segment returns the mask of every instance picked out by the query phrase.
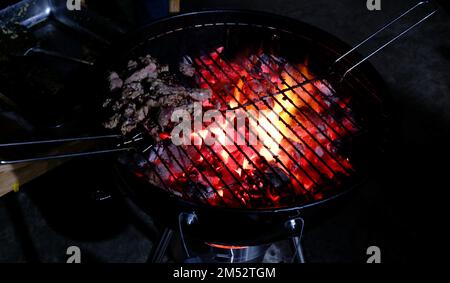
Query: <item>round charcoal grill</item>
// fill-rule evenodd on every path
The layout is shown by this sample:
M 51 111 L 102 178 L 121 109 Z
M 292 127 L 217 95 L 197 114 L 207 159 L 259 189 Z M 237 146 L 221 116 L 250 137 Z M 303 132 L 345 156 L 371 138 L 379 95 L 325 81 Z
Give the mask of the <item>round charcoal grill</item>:
M 194 79 L 190 79 L 177 74 L 187 85 L 211 89 L 213 93 L 213 103 L 227 104 L 227 109 L 266 110 L 257 117 L 248 117 L 249 122 L 258 122 L 258 118 L 267 118 L 264 124 L 245 128 L 247 133 L 237 130 L 233 133 L 226 133 L 222 125 L 213 125 L 212 130 L 221 134 L 222 142 L 211 146 L 207 145 L 204 136 L 200 137 L 201 146 L 174 146 L 170 139 L 153 145 L 143 153 L 150 162 L 141 168 L 151 170 L 142 175 L 147 175 L 166 192 L 189 202 L 205 206 L 245 209 L 280 209 L 306 205 L 332 197 L 362 180 L 367 171 L 367 163 L 380 141 L 385 113 L 378 77 L 374 72 L 361 70 L 348 76 L 344 82 L 318 81 L 310 83 L 303 83 L 315 73 L 323 72 L 342 52 L 330 36 L 303 24 L 295 24 L 295 29 L 284 27 L 285 20 L 272 21 L 270 26 L 255 14 L 222 12 L 218 13 L 204 13 L 181 16 L 146 27 L 144 39 L 132 48 L 118 61 L 115 70 L 122 68 L 130 60 L 149 55 L 179 74 L 178 64 L 183 61 L 190 61 L 195 69 Z M 257 131 L 264 133 L 260 143 L 251 143 L 248 134 L 258 135 Z M 283 116 L 277 121 L 272 121 L 276 109 L 276 114 Z
M 279 143 L 278 156 L 272 159 L 263 157 L 264 151 L 272 145 L 242 146 L 236 144 L 215 146 L 174 146 L 170 140 L 148 145 L 142 154 L 122 156 L 121 163 L 133 173 L 126 183 L 138 203 L 178 226 L 185 212 L 195 216 L 186 229 L 214 242 L 248 243 L 266 241 L 285 234 L 285 224 L 288 219 L 303 217 L 321 208 L 330 207 L 331 201 L 364 181 L 384 143 L 388 115 L 387 94 L 379 74 L 366 62 L 341 81 L 331 79 L 304 83 L 316 74 L 325 73 L 335 60 L 351 48 L 330 34 L 303 23 L 272 15 L 238 11 L 216 11 L 182 15 L 154 23 L 135 34 L 120 47 L 110 70 L 120 70 L 131 60 L 148 55 L 169 66 L 186 86 L 211 89 L 216 100 L 226 104 L 229 109 L 251 109 L 272 111 L 277 107 L 283 116 L 276 126 L 269 119 L 269 125 L 283 129 L 277 138 Z M 191 62 L 195 69 L 194 78 L 185 78 L 179 71 L 179 65 L 182 61 Z M 339 64 L 338 68 L 347 69 L 363 58 L 355 53 Z M 266 138 L 272 142 L 276 140 L 268 134 Z M 267 134 L 271 131 L 261 127 Z
M 138 129 L 132 138 L 114 134 L 101 136 L 3 144 L 0 148 L 77 141 L 112 140 L 122 139 L 118 147 L 110 149 L 4 161 L 0 164 L 31 162 L 40 160 L 116 152 L 125 152 L 119 156 L 117 175 L 127 194 L 144 209 L 169 225 L 209 243 L 239 245 L 255 245 L 301 233 L 305 221 L 314 219 L 337 208 L 344 195 L 363 182 L 377 165 L 378 158 L 385 147 L 388 132 L 390 99 L 380 75 L 366 60 L 373 55 L 434 14 L 430 13 L 365 58 L 354 51 L 408 14 L 430 2 L 424 1 L 419 3 L 378 31 L 353 49 L 332 35 L 304 23 L 269 14 L 239 11 L 213 11 L 187 14 L 169 18 L 150 24 L 116 44 L 114 49 L 97 62 L 96 67 L 86 78 L 85 84 L 73 86 L 73 92 L 89 94 L 86 112 L 92 125 L 93 116 L 104 121 L 98 106 L 111 96 L 106 79 L 112 71 L 120 72 L 126 69 L 130 60 L 137 60 L 149 55 L 168 68 L 179 84 L 187 88 L 209 89 L 212 97 L 200 104 L 204 111 L 214 109 L 219 116 L 233 110 L 236 116 L 226 116 L 222 123 L 214 118 L 188 135 L 198 144 L 177 146 L 172 143 L 173 132 L 159 132 L 160 141 L 147 141 L 148 130 Z M 216 143 L 206 142 L 213 135 Z M 227 129 L 225 121 L 234 126 Z M 236 113 L 245 113 L 244 119 Z

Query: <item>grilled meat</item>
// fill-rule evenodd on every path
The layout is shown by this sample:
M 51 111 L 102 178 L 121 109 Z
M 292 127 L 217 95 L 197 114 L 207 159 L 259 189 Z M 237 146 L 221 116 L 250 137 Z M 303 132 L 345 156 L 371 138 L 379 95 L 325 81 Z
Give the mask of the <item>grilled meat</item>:
M 155 58 L 148 55 L 141 58 L 137 61 L 128 61 L 127 70 L 123 73 L 111 72 L 108 78 L 111 94 L 103 103 L 103 107 L 114 113 L 103 125 L 109 129 L 119 129 L 125 136 L 137 128 L 145 129 L 158 141 L 160 132 L 167 131 L 170 126 L 170 119 L 174 110 L 182 107 L 187 110 L 192 109 L 191 105 L 196 101 L 203 101 L 211 98 L 212 94 L 210 90 L 206 89 L 199 89 L 187 88 L 181 85 L 171 73 L 170 75 L 168 66 L 160 65 Z

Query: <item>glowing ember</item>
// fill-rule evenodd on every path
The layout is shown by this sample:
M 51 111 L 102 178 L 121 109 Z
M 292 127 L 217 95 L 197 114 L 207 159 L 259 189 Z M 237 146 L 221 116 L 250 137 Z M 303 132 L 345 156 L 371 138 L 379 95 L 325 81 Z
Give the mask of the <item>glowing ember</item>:
M 319 200 L 327 190 L 333 188 L 342 176 L 351 174 L 352 166 L 347 158 L 341 154 L 335 144 L 358 131 L 352 120 L 348 103 L 335 95 L 327 81 L 316 81 L 299 86 L 303 82 L 313 77 L 307 67 L 307 63 L 294 66 L 277 57 L 258 52 L 250 56 L 226 60 L 221 47 L 213 52 L 195 59 L 196 74 L 195 79 L 201 88 L 210 88 L 213 93 L 212 98 L 203 102 L 203 108 L 220 110 L 235 109 L 236 116 L 230 117 L 223 123 L 212 120 L 200 130 L 192 133 L 191 138 L 201 141 L 195 145 L 176 146 L 169 142 L 157 144 L 149 158 L 154 167 L 161 185 L 179 195 L 192 200 L 198 200 L 211 205 L 238 207 L 242 206 L 255 208 L 278 207 L 302 200 Z M 253 117 L 245 117 L 244 127 L 235 126 L 235 121 L 241 117 L 238 113 L 250 111 L 263 113 L 263 117 L 257 120 Z M 210 146 L 205 144 L 206 137 L 212 133 L 219 142 Z M 336 108 L 346 114 L 336 116 Z M 251 143 L 256 137 L 260 137 L 256 143 Z

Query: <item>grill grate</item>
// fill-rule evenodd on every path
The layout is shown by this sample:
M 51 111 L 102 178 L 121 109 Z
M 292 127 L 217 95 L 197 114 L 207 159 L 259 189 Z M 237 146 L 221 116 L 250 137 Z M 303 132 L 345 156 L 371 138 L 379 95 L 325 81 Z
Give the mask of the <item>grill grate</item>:
M 168 141 L 163 141 L 151 147 L 150 166 L 161 184 L 166 190 L 187 200 L 208 205 L 231 207 L 252 208 L 281 207 L 286 200 L 307 202 L 321 199 L 325 190 L 330 188 L 355 173 L 354 169 L 346 159 L 330 146 L 339 139 L 349 140 L 356 134 L 361 134 L 362 130 L 349 109 L 349 101 L 343 101 L 335 90 L 325 82 L 305 84 L 309 75 L 294 64 L 290 64 L 272 54 L 258 53 L 242 56 L 237 59 L 227 59 L 225 54 L 217 48 L 208 48 L 203 46 L 198 57 L 186 53 L 196 60 L 192 60 L 198 86 L 211 89 L 217 100 L 232 110 L 243 109 L 268 110 L 273 111 L 276 106 L 285 114 L 279 121 L 286 130 L 280 133 L 285 144 L 279 148 L 284 158 L 274 155 L 272 160 L 268 160 L 261 155 L 261 150 L 249 143 L 249 135 L 258 135 L 252 127 L 246 128 L 248 135 L 237 130 L 232 134 L 228 133 L 224 127 L 214 122 L 227 142 L 232 142 L 233 153 L 228 144 L 206 145 L 204 137 L 198 135 L 202 142 L 202 146 L 175 146 Z M 280 142 L 267 128 L 261 127 L 270 141 L 274 143 Z M 235 143 L 233 134 L 246 141 L 246 145 L 242 146 Z M 280 127 L 264 114 L 271 127 Z M 270 153 L 271 149 L 266 143 L 261 143 L 262 148 Z M 256 68 L 265 68 L 265 72 L 254 73 Z M 248 119 L 258 124 L 257 118 L 250 115 Z M 220 83 L 228 85 L 234 89 L 221 88 Z M 219 151 L 227 156 L 226 162 Z M 226 122 L 234 123 L 225 116 Z

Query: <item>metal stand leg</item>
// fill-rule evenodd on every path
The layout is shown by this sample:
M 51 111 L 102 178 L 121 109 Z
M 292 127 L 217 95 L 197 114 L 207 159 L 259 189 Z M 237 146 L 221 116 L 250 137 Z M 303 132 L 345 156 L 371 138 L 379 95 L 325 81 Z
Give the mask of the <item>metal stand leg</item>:
M 292 242 L 295 252 L 292 262 L 301 263 L 305 263 L 305 260 L 301 243 L 301 238 L 302 240 L 304 226 L 305 224 L 303 219 L 301 218 L 297 218 L 291 220 L 286 223 L 287 228 L 294 232 L 298 233 L 298 236 L 293 237 L 291 238 Z
M 301 242 L 301 237 L 293 237 L 292 240 L 295 251 L 294 262 L 301 263 L 305 263 L 305 261 L 302 247 Z

